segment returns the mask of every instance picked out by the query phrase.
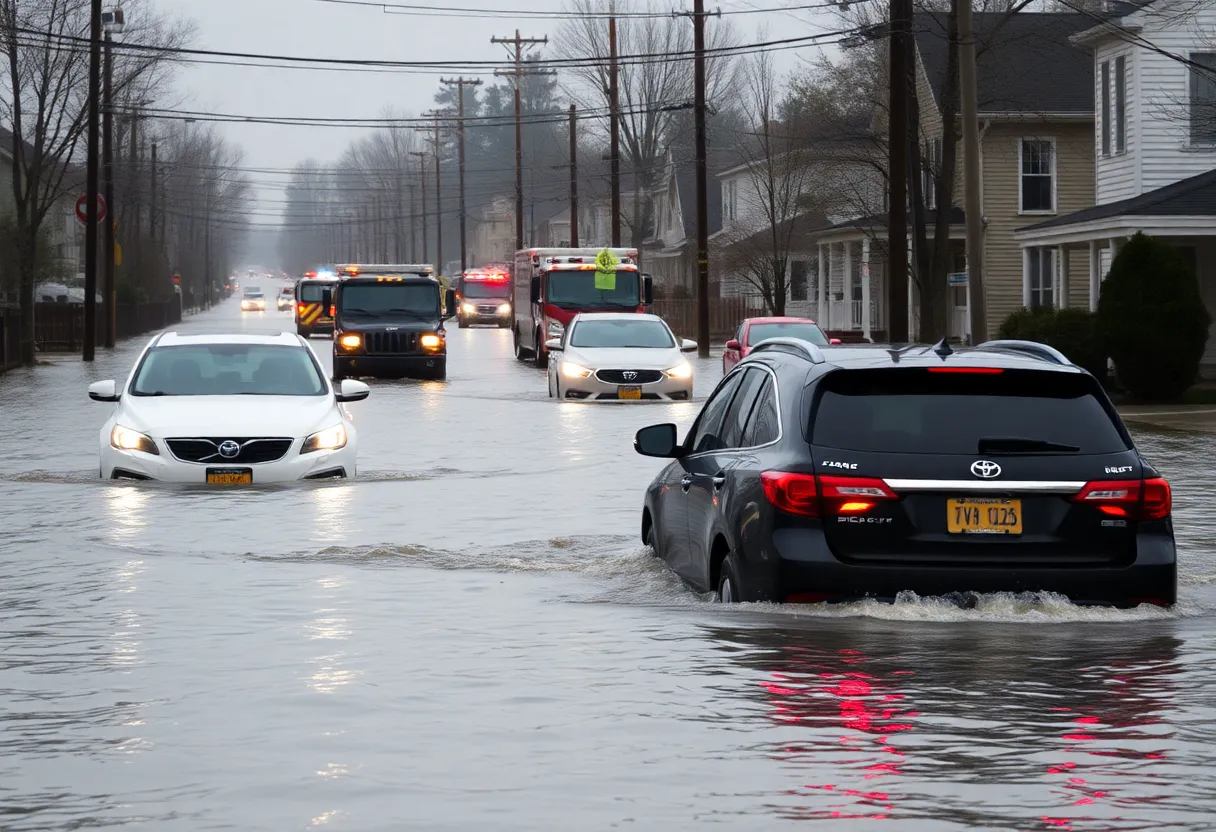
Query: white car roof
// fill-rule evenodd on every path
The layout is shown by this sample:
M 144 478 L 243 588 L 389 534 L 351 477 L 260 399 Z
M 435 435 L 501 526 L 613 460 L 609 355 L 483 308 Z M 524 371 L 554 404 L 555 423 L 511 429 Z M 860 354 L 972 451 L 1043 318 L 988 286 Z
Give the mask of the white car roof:
M 593 312 L 587 313 L 580 313 L 576 316 L 576 320 L 582 321 L 605 320 L 636 320 L 663 321 L 663 319 L 657 315 L 646 313 L 639 313 Z
M 301 347 L 299 336 L 293 333 L 280 332 L 266 333 L 179 332 L 171 331 L 162 334 L 155 343 L 156 347 L 167 346 L 176 346 L 196 344 L 259 344 Z

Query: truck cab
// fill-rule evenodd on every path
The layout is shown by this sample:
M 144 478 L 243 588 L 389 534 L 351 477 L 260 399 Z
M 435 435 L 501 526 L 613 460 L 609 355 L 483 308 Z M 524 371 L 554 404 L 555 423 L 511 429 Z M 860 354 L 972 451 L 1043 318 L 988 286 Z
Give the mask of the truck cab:
M 330 292 L 334 315 L 333 376 L 335 381 L 353 377 L 408 378 L 446 379 L 446 332 L 443 323 L 456 313 L 455 290 L 443 292 L 429 265 L 348 264 L 337 268 L 341 278 Z
M 583 312 L 624 312 L 647 313 L 654 297 L 650 277 L 639 273 L 637 249 L 553 248 L 534 248 L 517 251 L 513 273 L 513 337 L 515 356 L 519 361 L 530 359 L 540 368 L 547 367 L 548 353 L 544 343 L 551 339 L 560 339 L 576 315 Z M 596 258 L 605 251 L 610 252 L 616 263 L 614 274 L 597 276 Z

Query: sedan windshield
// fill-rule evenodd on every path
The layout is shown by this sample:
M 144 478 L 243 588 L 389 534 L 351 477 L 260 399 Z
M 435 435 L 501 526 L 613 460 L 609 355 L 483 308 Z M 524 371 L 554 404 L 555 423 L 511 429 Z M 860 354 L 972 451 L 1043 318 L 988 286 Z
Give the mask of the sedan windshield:
M 639 281 L 637 271 L 618 271 L 612 281 L 613 288 L 596 289 L 596 271 L 581 271 L 554 271 L 549 273 L 546 300 L 556 306 L 574 309 L 606 308 L 620 307 L 634 309 L 641 303 L 639 292 Z
M 340 290 L 340 310 L 343 315 L 354 317 L 381 318 L 407 318 L 433 320 L 439 317 L 439 291 L 436 284 L 426 283 L 384 282 L 386 283 L 346 284 Z
M 657 320 L 599 320 L 581 321 L 576 324 L 571 335 L 571 346 L 583 348 L 671 348 L 675 346 L 673 337 L 665 324 Z
M 138 396 L 256 395 L 293 396 L 318 396 L 326 393 L 326 386 L 308 350 L 304 348 L 269 344 L 192 344 L 154 348 L 148 352 L 138 369 L 131 387 L 132 394 Z
M 757 323 L 750 326 L 748 334 L 748 344 L 753 346 L 767 339 L 781 337 L 800 339 L 818 345 L 828 345 L 829 341 L 818 325 L 810 322 L 776 322 L 772 323 Z

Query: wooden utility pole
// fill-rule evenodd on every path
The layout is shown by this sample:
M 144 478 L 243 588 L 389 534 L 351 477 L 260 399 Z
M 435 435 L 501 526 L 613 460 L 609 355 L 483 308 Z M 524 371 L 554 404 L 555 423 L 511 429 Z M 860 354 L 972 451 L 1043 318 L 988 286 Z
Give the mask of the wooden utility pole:
M 619 129 L 619 76 L 617 47 L 616 4 L 615 0 L 610 0 L 609 37 L 609 100 L 610 122 L 611 220 L 611 242 L 613 247 L 621 247 L 621 195 Z M 702 5 L 698 2 L 697 9 Z
M 521 89 L 524 73 L 522 61 L 522 46 L 527 45 L 543 45 L 548 43 L 547 36 L 542 38 L 522 38 L 517 29 L 513 38 L 504 38 L 492 37 L 491 42 L 495 44 L 508 44 L 514 46 L 514 69 L 509 71 L 495 70 L 495 76 L 511 76 L 514 80 L 515 143 L 516 179 L 516 251 L 524 248 L 524 208 L 522 166 L 522 114 Z M 555 74 L 551 71 L 531 70 L 528 75 Z
M 437 234 L 436 258 L 435 269 L 437 275 L 442 275 L 444 267 L 443 259 L 442 212 L 441 195 L 442 191 L 441 180 L 441 148 L 440 113 L 434 112 L 426 114 L 434 118 L 434 132 L 433 141 L 434 147 L 436 183 L 435 192 L 436 207 L 435 211 Z
M 422 243 L 422 263 L 429 263 L 428 234 L 428 215 L 426 203 L 426 153 L 422 151 L 411 151 L 410 155 L 419 157 L 419 171 L 421 191 Z
M 96 334 L 96 302 L 98 241 L 97 234 L 98 212 L 99 102 L 101 66 L 102 19 L 102 0 L 91 0 L 89 76 L 87 103 L 87 135 L 85 237 L 84 338 L 82 359 L 87 362 L 94 361 Z
M 966 257 L 968 277 L 971 335 L 971 343 L 978 344 L 988 341 L 984 282 L 983 243 L 983 212 L 980 177 L 980 153 L 977 106 L 976 54 L 971 3 L 958 1 L 960 108 L 964 155 L 964 208 L 966 227 Z
M 576 105 L 571 104 L 569 108 L 570 182 L 570 247 L 579 247 L 579 208 L 577 154 L 577 112 Z
M 694 0 L 693 22 L 694 26 L 694 76 L 696 213 L 697 217 L 696 259 L 697 271 L 697 340 L 699 357 L 708 359 L 710 346 L 709 303 L 708 207 L 706 127 L 707 105 L 707 85 L 705 59 L 705 19 L 704 0 Z
M 150 148 L 151 175 L 150 182 L 150 207 L 149 228 L 154 252 L 159 252 L 157 233 L 158 192 L 157 167 L 157 142 L 152 140 Z
M 906 75 L 912 22 L 911 0 L 891 0 L 889 43 L 889 112 L 888 145 L 889 181 L 887 283 L 887 298 L 889 342 L 902 343 L 909 341 L 909 289 L 907 224 L 908 146 L 908 83 Z
M 483 82 L 479 79 L 474 79 L 459 77 L 454 79 L 441 79 L 441 83 L 456 87 L 458 96 L 458 106 L 457 110 L 458 126 L 458 153 L 460 198 L 459 203 L 460 237 L 460 252 L 461 274 L 467 269 L 466 217 L 465 159 L 464 87 L 469 86 L 479 86 Z
M 107 207 L 107 215 L 104 220 L 103 235 L 104 260 L 103 267 L 103 292 L 105 311 L 103 332 L 104 344 L 107 349 L 113 349 L 115 344 L 116 314 L 115 255 L 115 224 L 117 216 L 113 184 L 113 74 L 112 36 L 107 30 L 104 36 L 103 60 L 104 64 L 102 100 L 102 176 L 104 197 Z

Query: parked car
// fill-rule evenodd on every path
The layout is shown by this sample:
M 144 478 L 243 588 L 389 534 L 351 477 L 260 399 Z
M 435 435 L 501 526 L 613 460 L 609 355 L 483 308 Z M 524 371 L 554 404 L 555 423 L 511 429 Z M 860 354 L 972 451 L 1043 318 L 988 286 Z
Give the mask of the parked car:
M 758 317 L 742 320 L 734 338 L 726 342 L 722 360 L 724 375 L 750 353 L 751 349 L 765 339 L 777 337 L 800 338 L 817 345 L 840 344 L 839 339 L 829 339 L 815 321 L 809 318 L 787 317 Z
M 292 332 L 263 335 L 193 335 L 169 331 L 156 336 L 142 352 L 129 378 L 121 387 L 111 380 L 97 382 L 88 387 L 91 400 L 117 403 L 100 432 L 100 476 L 105 479 L 165 480 L 173 482 L 246 485 L 297 480 L 353 477 L 356 473 L 357 436 L 344 404 L 368 398 L 369 387 L 351 379 L 333 387 L 303 339 Z
M 550 339 L 544 346 L 554 357 L 547 367 L 549 396 L 561 399 L 620 400 L 690 400 L 693 388 L 693 367 L 683 354 L 697 349 L 697 342 L 677 339 L 663 319 L 652 314 L 636 313 L 582 313 L 575 316 L 561 338 Z
M 634 439 L 638 453 L 672 460 L 645 493 L 641 536 L 687 583 L 731 601 L 831 601 L 870 598 L 892 600 L 905 590 L 932 597 L 954 593 L 1055 592 L 1078 603 L 1171 606 L 1176 598 L 1176 559 L 1169 484 L 1140 454 L 1099 382 L 1052 348 L 1024 341 L 998 341 L 956 351 L 947 346 L 821 348 L 804 340 L 782 339 L 763 343 L 725 377 L 705 404 L 683 443 L 671 423 L 643 428 Z

